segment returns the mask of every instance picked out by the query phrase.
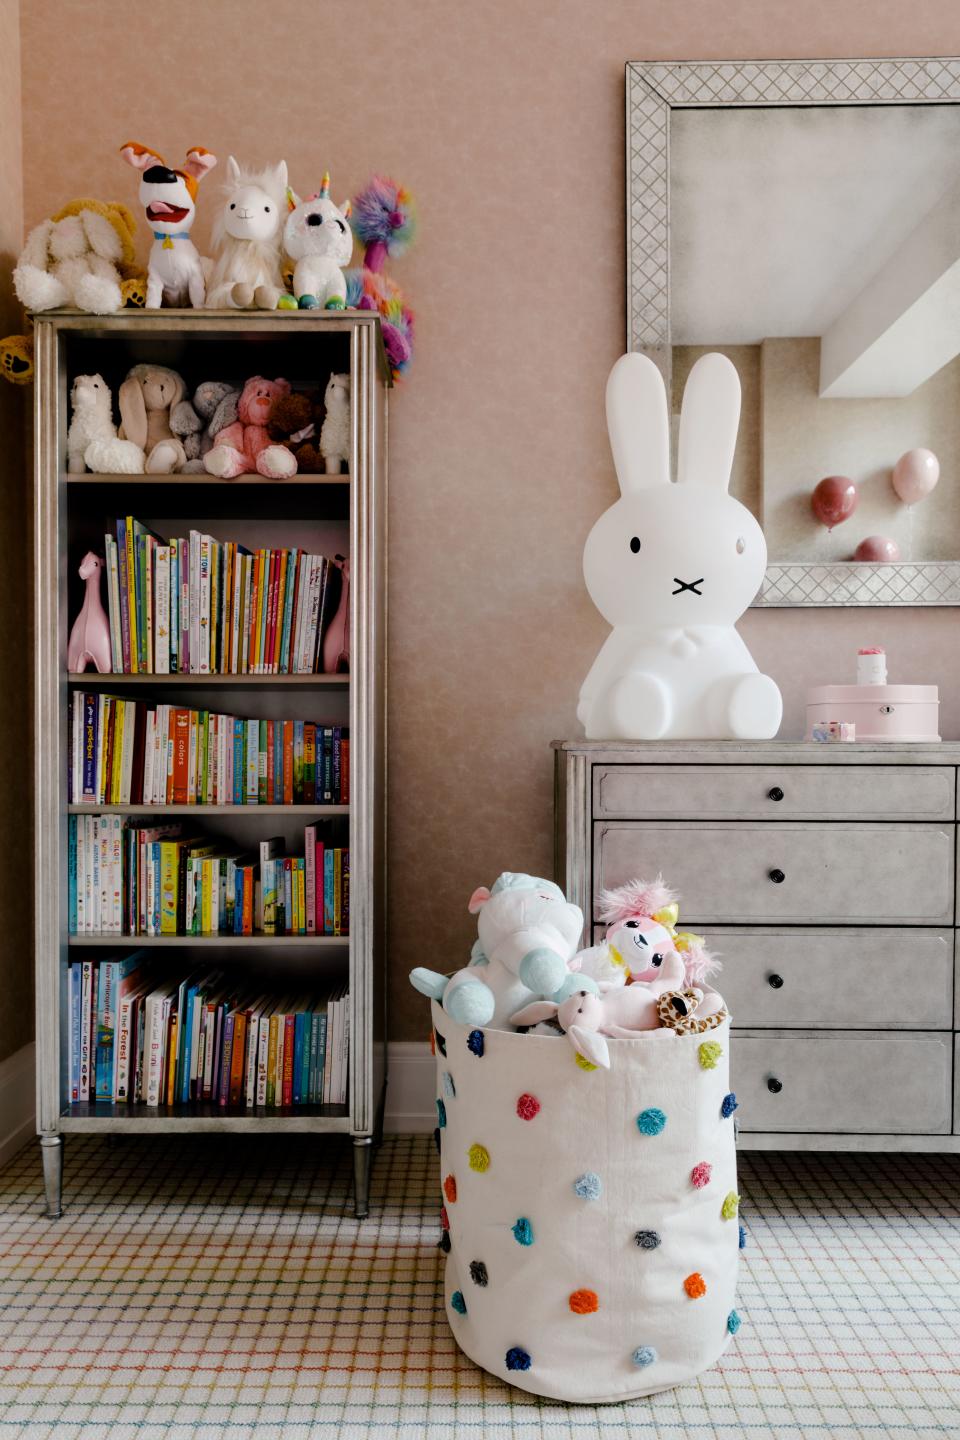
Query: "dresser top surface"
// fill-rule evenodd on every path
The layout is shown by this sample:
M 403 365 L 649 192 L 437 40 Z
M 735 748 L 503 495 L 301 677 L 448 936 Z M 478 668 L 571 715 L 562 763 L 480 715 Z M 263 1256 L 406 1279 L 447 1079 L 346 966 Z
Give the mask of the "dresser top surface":
M 552 748 L 569 756 L 584 756 L 595 762 L 618 764 L 661 764 L 666 763 L 709 764 L 884 765 L 960 765 L 960 741 L 903 744 L 874 742 L 820 743 L 809 741 L 747 741 L 711 740 L 632 741 L 579 739 L 552 741 Z

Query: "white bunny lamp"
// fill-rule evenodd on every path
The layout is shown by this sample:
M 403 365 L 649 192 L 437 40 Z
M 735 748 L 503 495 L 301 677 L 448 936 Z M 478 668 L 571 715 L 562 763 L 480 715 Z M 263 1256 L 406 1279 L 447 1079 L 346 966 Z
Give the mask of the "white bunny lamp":
M 577 713 L 589 739 L 769 739 L 778 732 L 783 703 L 775 681 L 760 672 L 734 625 L 760 588 L 767 562 L 763 532 L 753 515 L 727 491 L 739 424 L 740 384 L 734 364 L 717 352 L 698 359 L 685 386 L 680 425 L 677 483 L 670 483 L 669 411 L 660 371 L 646 356 L 630 352 L 615 362 L 606 387 L 607 424 L 622 497 L 593 526 L 584 548 L 583 573 L 592 600 L 613 629 L 582 685 Z

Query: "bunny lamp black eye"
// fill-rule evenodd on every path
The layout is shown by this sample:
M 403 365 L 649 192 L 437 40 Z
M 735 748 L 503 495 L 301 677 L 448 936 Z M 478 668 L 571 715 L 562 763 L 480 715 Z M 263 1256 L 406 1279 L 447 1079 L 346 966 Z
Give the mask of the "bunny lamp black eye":
M 641 542 L 638 536 L 633 536 L 630 541 L 630 548 L 633 554 L 639 553 L 641 549 Z

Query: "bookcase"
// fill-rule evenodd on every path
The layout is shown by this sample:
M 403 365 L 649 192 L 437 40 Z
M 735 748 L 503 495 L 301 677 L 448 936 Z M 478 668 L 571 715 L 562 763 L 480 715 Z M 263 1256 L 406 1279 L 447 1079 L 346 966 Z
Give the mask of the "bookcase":
M 48 1215 L 60 1215 L 64 1137 L 72 1133 L 230 1132 L 238 1139 L 251 1132 L 350 1136 L 353 1142 L 356 1214 L 367 1214 L 372 1146 L 380 1133 L 385 1084 L 386 483 L 388 370 L 377 316 L 366 312 L 276 312 L 157 310 L 99 317 L 66 310 L 34 316 L 35 350 L 35 926 L 38 1120 Z M 311 824 L 328 828 L 332 843 L 349 848 L 349 935 L 310 934 L 96 935 L 70 933 L 69 836 L 68 770 L 71 752 L 70 695 L 80 691 L 267 720 L 296 719 L 347 728 L 350 744 L 349 804 L 83 805 L 83 813 L 121 813 L 128 823 L 164 824 L 189 813 L 208 835 L 249 852 L 266 836 L 283 835 L 290 848 Z M 78 567 L 88 549 L 101 553 L 113 521 L 129 513 L 164 537 L 195 530 L 248 547 L 289 547 L 350 557 L 350 673 L 67 674 L 69 631 L 84 597 Z M 348 988 L 349 1060 L 345 1104 L 251 1106 L 196 1099 L 153 1106 L 139 1101 L 73 1100 L 70 1087 L 68 970 L 77 957 L 112 960 L 142 949 L 157 976 L 209 963 L 241 985 L 293 991 L 329 983 Z M 351 450 L 347 473 L 268 480 L 254 474 L 227 481 L 205 474 L 141 475 L 67 474 L 66 452 L 70 388 L 75 375 L 99 373 L 116 393 L 131 366 L 143 362 L 171 367 L 185 378 L 189 394 L 201 380 L 216 378 L 239 384 L 256 373 L 322 389 L 331 371 L 351 376 Z

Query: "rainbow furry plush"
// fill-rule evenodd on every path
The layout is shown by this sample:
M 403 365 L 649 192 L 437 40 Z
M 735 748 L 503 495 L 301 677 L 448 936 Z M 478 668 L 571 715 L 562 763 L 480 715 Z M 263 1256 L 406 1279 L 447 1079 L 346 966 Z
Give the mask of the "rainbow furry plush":
M 388 177 L 374 176 L 353 200 L 352 228 L 364 247 L 363 265 L 347 271 L 347 304 L 349 308 L 376 310 L 381 316 L 385 348 L 395 381 L 407 371 L 412 360 L 414 328 L 414 316 L 397 284 L 384 273 L 385 261 L 404 254 L 416 234 L 417 216 L 415 204 L 409 191 Z

